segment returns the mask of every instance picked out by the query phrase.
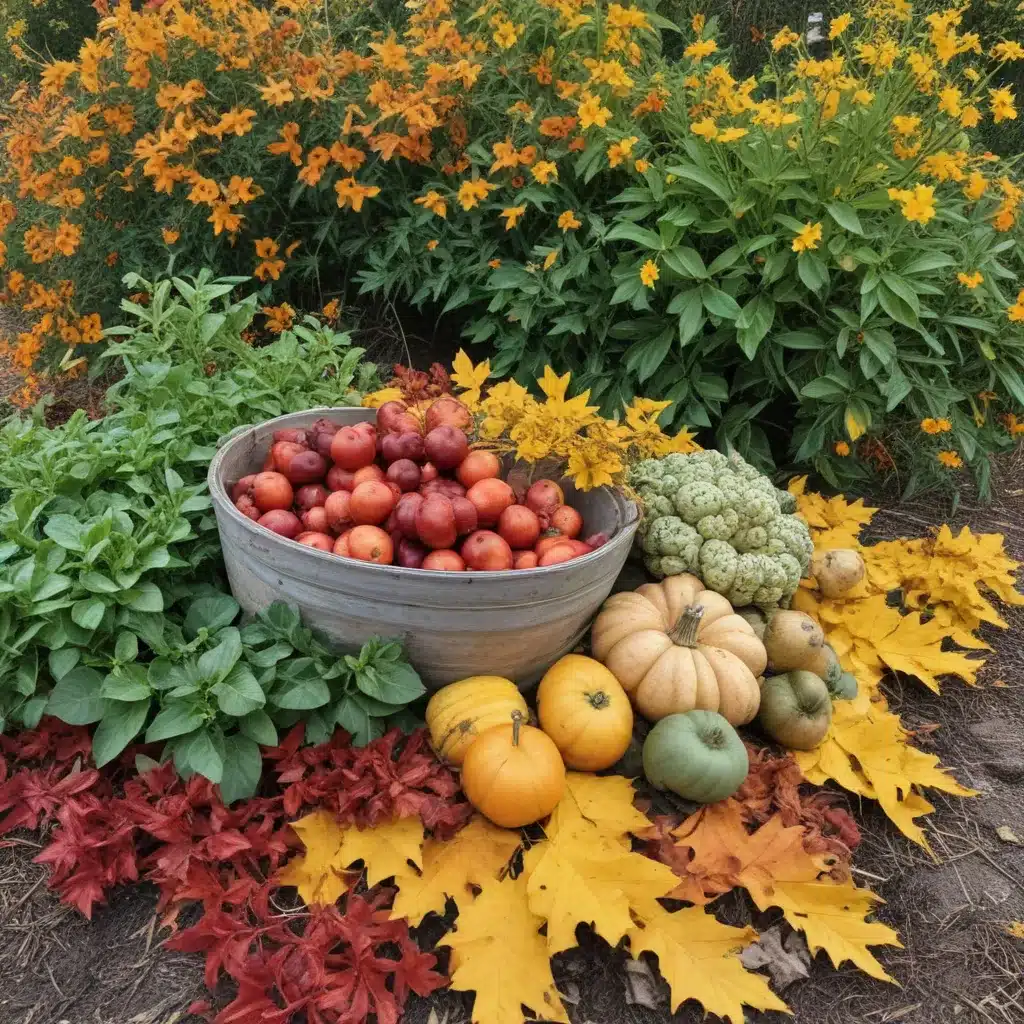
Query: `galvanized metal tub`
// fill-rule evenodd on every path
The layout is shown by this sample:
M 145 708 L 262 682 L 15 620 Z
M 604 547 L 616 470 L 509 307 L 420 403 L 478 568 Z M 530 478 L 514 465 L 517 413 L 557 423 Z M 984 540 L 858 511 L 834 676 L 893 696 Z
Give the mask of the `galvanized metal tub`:
M 319 408 L 280 417 L 239 433 L 223 445 L 210 465 L 208 479 L 231 590 L 243 609 L 252 615 L 280 599 L 298 607 L 306 624 L 319 630 L 343 648 L 357 647 L 372 635 L 402 637 L 410 659 L 431 689 L 478 673 L 509 677 L 525 688 L 535 683 L 551 663 L 575 647 L 611 589 L 628 556 L 639 519 L 637 506 L 609 487 L 578 493 L 569 480 L 561 480 L 568 501 L 582 513 L 587 533 L 606 532 L 611 540 L 590 554 L 556 566 L 519 571 L 447 573 L 378 565 L 342 558 L 281 538 L 242 515 L 231 502 L 228 488 L 241 477 L 260 469 L 275 429 L 309 426 L 322 415 L 345 424 L 375 419 L 375 410 L 356 408 Z

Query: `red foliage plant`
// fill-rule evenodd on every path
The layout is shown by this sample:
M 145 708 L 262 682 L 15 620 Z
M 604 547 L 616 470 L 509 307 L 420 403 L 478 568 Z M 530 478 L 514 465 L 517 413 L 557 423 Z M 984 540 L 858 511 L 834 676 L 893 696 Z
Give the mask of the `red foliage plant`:
M 354 748 L 344 731 L 317 747 L 302 747 L 302 726 L 292 729 L 278 747 L 264 750 L 266 775 L 273 776 L 272 793 L 226 807 L 216 786 L 200 776 L 181 781 L 170 762 L 133 776 L 131 751 L 103 772 L 82 766 L 90 748 L 87 730 L 47 719 L 35 730 L 0 739 L 0 834 L 57 822 L 48 844 L 35 860 L 51 866 L 50 886 L 88 918 L 112 886 L 141 879 L 157 885 L 164 925 L 172 930 L 169 948 L 206 953 L 206 983 L 213 990 L 222 970 L 238 985 L 235 999 L 216 1014 L 206 1002 L 193 1007 L 221 1024 L 256 1020 L 284 1024 L 301 1012 L 310 1024 L 354 1024 L 373 1014 L 381 1024 L 395 1024 L 410 990 L 423 996 L 447 983 L 432 954 L 420 952 L 404 920 L 391 920 L 386 909 L 394 891 L 379 886 L 361 894 L 349 892 L 339 906 L 278 913 L 271 904 L 277 871 L 300 846 L 287 821 L 314 808 L 331 810 L 345 823 L 365 827 L 396 818 L 416 816 L 437 835 L 449 835 L 466 822 L 472 809 L 456 799 L 460 790 L 453 774 L 432 755 L 423 730 L 405 738 L 396 729 L 362 749 Z M 198 902 L 204 914 L 197 924 L 177 933 L 179 911 Z

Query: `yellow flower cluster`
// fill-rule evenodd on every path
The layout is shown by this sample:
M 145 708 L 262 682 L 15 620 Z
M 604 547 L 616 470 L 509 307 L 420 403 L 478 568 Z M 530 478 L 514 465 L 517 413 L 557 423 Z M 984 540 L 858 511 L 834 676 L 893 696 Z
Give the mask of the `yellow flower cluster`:
M 590 390 L 569 398 L 571 374 L 557 375 L 549 365 L 536 385 L 544 398 L 539 400 L 513 379 L 487 385 L 491 373 L 489 361 L 474 365 L 464 350 L 459 352 L 453 362 L 452 380 L 460 400 L 474 413 L 479 438 L 497 451 L 513 453 L 517 459 L 530 463 L 553 460 L 561 464 L 580 491 L 621 482 L 629 464 L 639 459 L 676 452 L 686 453 L 701 450 L 685 428 L 673 435 L 665 434 L 657 420 L 673 403 L 637 397 L 623 409 L 621 419 L 602 417 L 597 406 L 589 405 Z M 390 388 L 364 398 L 364 405 L 375 407 L 399 395 Z

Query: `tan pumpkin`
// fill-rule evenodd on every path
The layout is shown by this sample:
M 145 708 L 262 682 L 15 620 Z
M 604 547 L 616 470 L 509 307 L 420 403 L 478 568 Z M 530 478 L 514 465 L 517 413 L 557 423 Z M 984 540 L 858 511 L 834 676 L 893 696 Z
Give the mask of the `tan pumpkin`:
M 554 741 L 568 767 L 583 771 L 600 771 L 616 763 L 628 748 L 632 734 L 633 710 L 621 685 L 607 668 L 594 659 L 569 653 L 549 668 L 540 682 L 536 697 L 538 718 L 541 729 Z
M 818 652 L 825 644 L 825 637 L 821 626 L 809 615 L 801 611 L 780 609 L 772 613 L 767 622 L 763 640 L 771 671 L 776 674 L 799 669 L 813 670 Z
M 732 726 L 748 723 L 756 716 L 760 701 L 760 677 L 767 664 L 766 650 L 749 623 L 735 613 L 727 598 L 706 589 L 697 577 L 684 574 L 670 577 L 657 584 L 645 584 L 633 592 L 615 594 L 606 601 L 592 628 L 591 651 L 614 674 L 642 715 L 653 720 L 696 709 L 719 712 Z
M 508 723 L 512 712 L 516 711 L 528 716 L 528 706 L 521 692 L 511 680 L 495 676 L 474 676 L 445 686 L 431 697 L 426 708 L 425 718 L 430 734 L 432 744 L 439 757 L 455 765 L 461 765 L 469 748 L 482 732 L 496 725 Z

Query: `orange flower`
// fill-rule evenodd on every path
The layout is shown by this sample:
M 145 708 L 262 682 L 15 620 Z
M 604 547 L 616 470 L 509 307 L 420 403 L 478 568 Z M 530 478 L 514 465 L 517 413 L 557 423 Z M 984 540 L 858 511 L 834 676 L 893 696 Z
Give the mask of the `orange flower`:
M 166 245 L 173 245 L 180 239 L 180 232 L 176 230 L 170 229 L 166 227 L 162 229 L 162 236 L 163 240 Z
M 291 328 L 294 321 L 295 311 L 288 303 L 283 303 L 278 307 L 269 306 L 263 307 L 262 311 L 267 317 L 267 329 L 274 333 L 279 334 Z
M 212 203 L 212 213 L 206 220 L 214 225 L 214 236 L 219 236 L 223 231 L 234 235 L 240 228 L 244 217 L 240 214 L 233 212 L 230 203 L 222 201 Z
M 359 184 L 353 177 L 347 177 L 336 182 L 334 188 L 337 195 L 337 204 L 339 208 L 344 209 L 348 206 L 355 212 L 360 212 L 365 199 L 377 196 L 380 192 L 380 187 Z
M 558 218 L 557 225 L 564 233 L 568 231 L 578 229 L 581 225 L 581 221 L 577 219 L 573 210 L 567 209 L 560 214 Z
M 268 76 L 267 85 L 259 88 L 261 98 L 267 103 L 276 107 L 280 107 L 296 98 L 287 78 L 278 83 Z
M 541 184 L 547 184 L 550 179 L 558 180 L 558 172 L 557 165 L 553 162 L 544 160 L 539 162 L 531 168 L 531 174 L 535 181 Z
M 427 210 L 439 217 L 446 218 L 447 209 L 447 205 L 443 196 L 435 190 L 429 190 L 425 195 L 414 198 L 414 204 L 422 206 Z
M 458 200 L 463 209 L 467 211 L 472 209 L 485 199 L 490 191 L 496 190 L 497 186 L 480 179 L 463 180 L 457 195 Z
M 267 149 L 272 155 L 288 155 L 294 165 L 298 167 L 302 165 L 302 146 L 298 143 L 299 125 L 295 122 L 287 122 L 282 126 L 281 133 L 283 141 L 268 144 Z
M 500 216 L 505 219 L 505 228 L 506 232 L 515 227 L 526 211 L 526 207 L 522 204 L 521 206 L 509 207 L 502 209 Z

